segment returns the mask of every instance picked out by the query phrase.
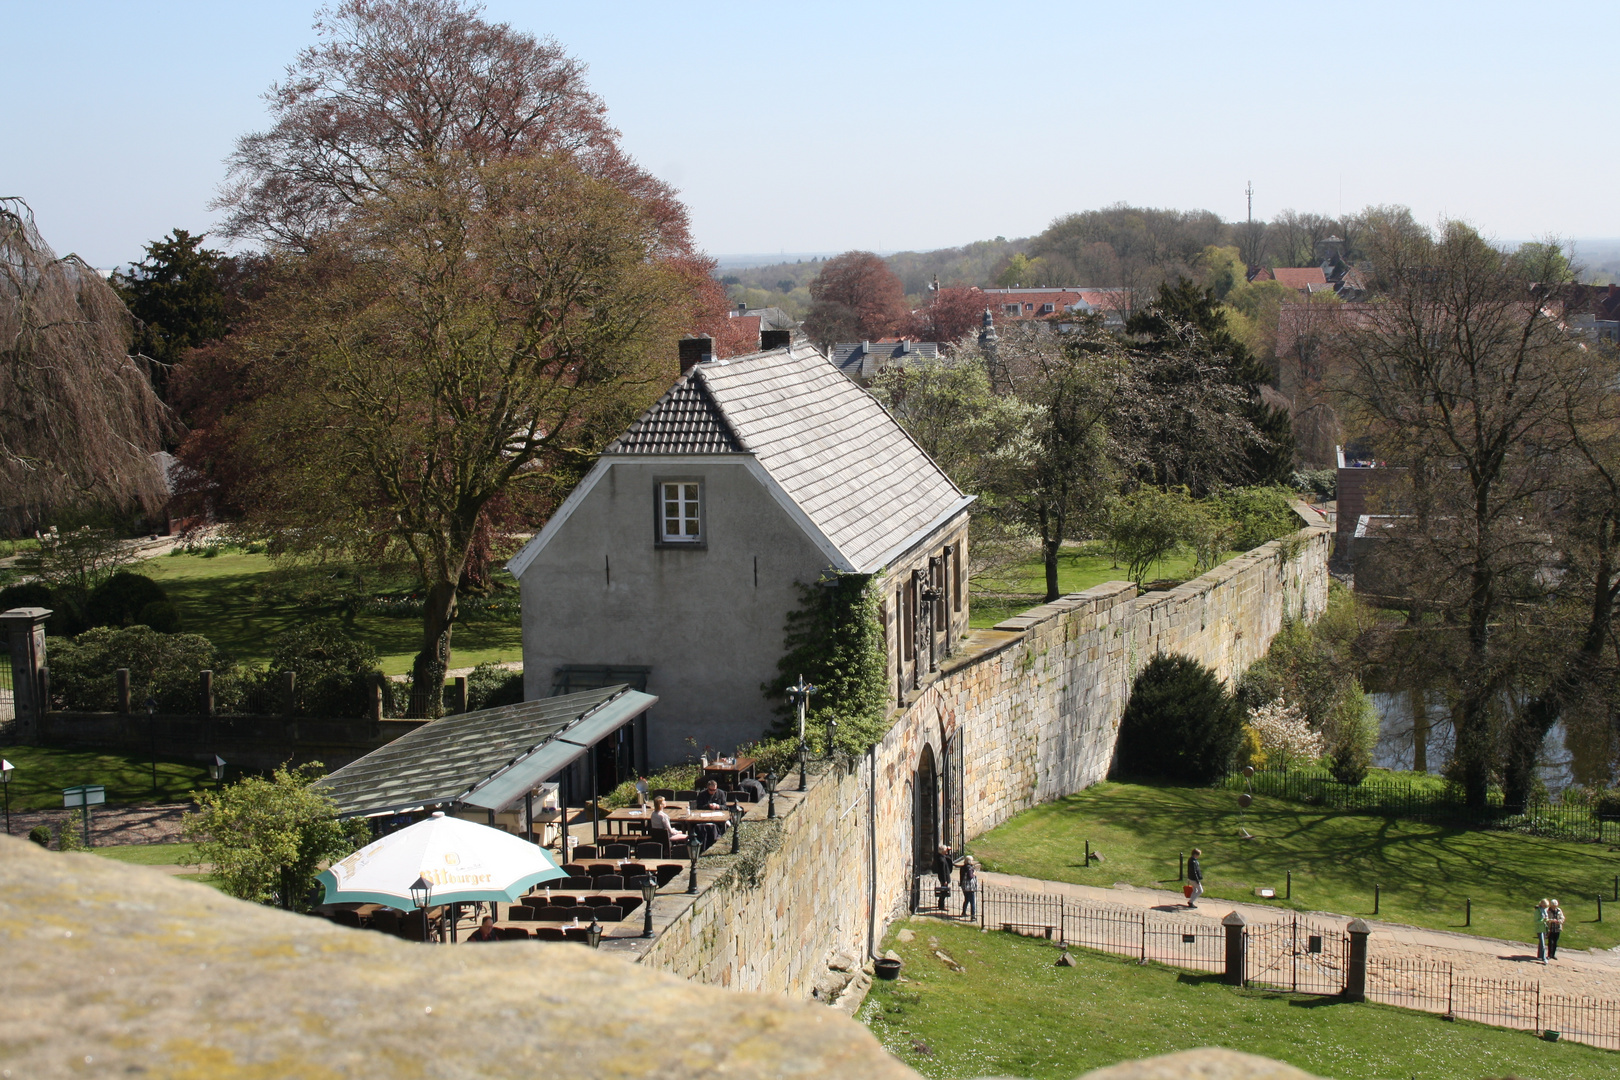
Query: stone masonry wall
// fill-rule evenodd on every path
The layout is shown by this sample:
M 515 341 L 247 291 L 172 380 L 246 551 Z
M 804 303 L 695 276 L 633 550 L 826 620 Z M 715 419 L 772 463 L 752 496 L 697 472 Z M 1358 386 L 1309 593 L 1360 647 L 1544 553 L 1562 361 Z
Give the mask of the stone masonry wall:
M 1105 779 L 1112 760 L 1120 718 L 1135 674 L 1160 651 L 1189 654 L 1234 682 L 1266 649 L 1286 618 L 1313 620 L 1326 607 L 1331 533 L 1315 524 L 1292 537 L 1262 546 L 1170 591 L 1137 596 L 1132 584 L 1109 583 L 1030 610 L 974 637 L 907 706 L 879 744 L 849 774 L 836 769 L 814 778 L 807 793 L 783 806 L 781 846 L 767 858 L 758 883 L 724 882 L 709 888 L 651 944 L 642 961 L 701 982 L 743 989 L 773 991 L 800 998 L 823 994 L 840 980 L 829 969 L 857 964 L 904 906 L 917 868 L 913 864 L 914 783 L 925 756 L 943 767 L 947 741 L 961 731 L 965 835 L 976 836 L 1028 808 Z

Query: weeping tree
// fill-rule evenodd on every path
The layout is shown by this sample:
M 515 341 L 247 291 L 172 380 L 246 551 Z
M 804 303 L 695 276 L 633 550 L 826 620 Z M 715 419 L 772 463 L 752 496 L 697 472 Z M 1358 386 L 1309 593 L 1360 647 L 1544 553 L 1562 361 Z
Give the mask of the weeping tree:
M 0 199 L 0 525 L 16 531 L 37 528 L 63 509 L 123 509 L 133 505 L 148 513 L 160 507 L 166 495 L 162 474 L 151 456 L 171 429 L 170 416 L 155 395 L 144 358 L 128 354 L 134 323 L 120 299 L 103 278 L 74 255 L 58 257 L 37 231 L 30 208 L 20 199 Z

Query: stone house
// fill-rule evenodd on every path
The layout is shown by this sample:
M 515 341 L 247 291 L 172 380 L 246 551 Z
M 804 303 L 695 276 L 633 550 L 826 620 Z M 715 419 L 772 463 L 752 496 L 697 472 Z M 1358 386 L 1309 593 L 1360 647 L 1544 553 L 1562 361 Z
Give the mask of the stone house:
M 526 699 L 622 681 L 658 696 L 659 702 L 632 736 L 634 768 L 656 768 L 709 747 L 724 754 L 765 734 L 778 717 L 761 687 L 778 674 L 786 615 L 802 603 L 796 585 L 814 583 L 828 570 L 873 576 L 880 596 L 891 688 L 896 702 L 919 687 L 968 630 L 967 527 L 971 496 L 964 495 L 879 404 L 811 345 L 802 342 L 742 356 L 696 362 L 701 350 L 683 350 L 683 374 L 667 393 L 613 442 L 540 532 L 507 566 L 521 586 Z

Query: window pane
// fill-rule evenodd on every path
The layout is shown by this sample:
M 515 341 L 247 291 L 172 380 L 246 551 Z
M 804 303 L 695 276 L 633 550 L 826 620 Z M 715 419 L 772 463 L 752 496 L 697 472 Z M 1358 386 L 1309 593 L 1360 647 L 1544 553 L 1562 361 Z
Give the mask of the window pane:
M 698 536 L 698 522 L 694 519 L 688 519 L 686 522 L 686 535 L 693 537 Z
M 695 504 L 698 499 L 698 485 L 694 484 L 687 484 L 685 487 L 685 498 Z

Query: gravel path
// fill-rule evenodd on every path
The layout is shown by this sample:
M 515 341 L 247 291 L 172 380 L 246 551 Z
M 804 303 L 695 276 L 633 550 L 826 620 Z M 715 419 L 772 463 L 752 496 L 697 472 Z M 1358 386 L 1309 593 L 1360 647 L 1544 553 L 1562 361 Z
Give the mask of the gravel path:
M 183 814 L 196 808 L 189 802 L 139 806 L 108 805 L 92 807 L 91 834 L 93 846 L 179 842 Z M 77 823 L 80 811 L 57 808 L 48 810 L 14 811 L 10 814 L 12 835 L 25 836 L 40 823 L 50 825 L 54 831 L 60 823 L 71 817 Z
M 1558 960 L 1545 966 L 1536 961 L 1534 944 L 1422 928 L 1365 919 L 1373 931 L 1368 943 L 1371 958 L 1448 961 L 1457 973 L 1499 979 L 1539 981 L 1545 990 L 1620 1000 L 1620 950 L 1561 948 Z M 1031 893 L 1068 896 L 1114 906 L 1168 910 L 1217 923 L 1235 909 L 1251 922 L 1275 922 L 1290 912 L 1267 906 L 1206 898 L 1197 909 L 1187 909 L 1181 894 L 1120 884 L 1107 888 L 1041 880 L 1005 874 L 981 872 L 984 884 Z M 1308 912 L 1312 919 L 1343 928 L 1353 917 L 1327 912 Z

